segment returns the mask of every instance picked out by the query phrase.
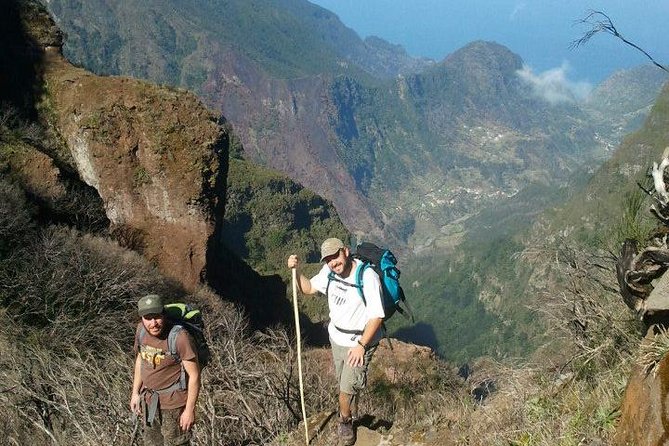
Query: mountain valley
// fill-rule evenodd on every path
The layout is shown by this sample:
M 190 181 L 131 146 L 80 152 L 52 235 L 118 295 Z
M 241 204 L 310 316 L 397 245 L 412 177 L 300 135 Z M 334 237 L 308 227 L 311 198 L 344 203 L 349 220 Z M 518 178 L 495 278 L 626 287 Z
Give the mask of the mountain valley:
M 617 72 L 582 99 L 560 85 L 539 85 L 517 54 L 494 42 L 473 41 L 441 61 L 411 58 L 401 47 L 373 37 L 362 40 L 330 13 L 303 0 L 140 1 L 11 0 L 0 34 L 0 70 L 0 373 L 0 413 L 9 421 L 0 432 L 12 444 L 98 444 L 112 436 L 116 442 L 134 444 L 137 427 L 127 420 L 127 381 L 138 294 L 156 291 L 171 299 L 187 298 L 204 310 L 214 354 L 199 403 L 196 444 L 302 444 L 287 252 L 297 252 L 306 262 L 305 275 L 318 271 L 320 241 L 329 236 L 379 242 L 399 254 L 403 286 L 418 319 L 412 324 L 397 316 L 387 322 L 392 338 L 373 364 L 358 431 L 369 444 L 565 445 L 638 444 L 647 427 L 633 414 L 658 412 L 646 390 L 663 395 L 665 336 L 647 329 L 621 299 L 616 268 L 624 240 L 633 239 L 643 249 L 659 231 L 647 207 L 654 202 L 650 172 L 669 147 L 669 88 L 666 74 L 651 65 Z M 328 312 L 322 300 L 299 299 L 308 407 L 313 420 L 331 420 L 330 358 L 322 328 Z M 336 433 L 328 425 L 312 444 L 330 444 Z M 650 426 L 648 438 L 661 438 L 665 427 Z

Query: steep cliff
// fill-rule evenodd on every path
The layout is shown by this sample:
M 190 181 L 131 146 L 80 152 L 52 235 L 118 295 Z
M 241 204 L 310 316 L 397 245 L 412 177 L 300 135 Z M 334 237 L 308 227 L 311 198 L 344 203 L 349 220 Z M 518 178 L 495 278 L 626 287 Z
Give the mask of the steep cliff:
M 221 213 L 225 196 L 226 158 L 225 135 L 212 114 L 205 109 L 193 95 L 125 78 L 103 78 L 74 67 L 62 57 L 57 49 L 48 49 L 44 61 L 44 79 L 48 86 L 49 107 L 56 118 L 56 126 L 66 143 L 73 161 L 82 179 L 97 190 L 105 205 L 106 213 L 115 229 L 135 232 L 137 244 L 147 257 L 159 265 L 165 272 L 191 289 L 200 281 L 206 263 L 206 245 L 214 230 L 215 212 Z
M 1 163 L 4 174 L 17 180 L 37 203 L 43 219 L 108 234 L 124 246 L 136 250 L 187 291 L 193 291 L 205 282 L 215 288 L 223 297 L 243 304 L 251 316 L 252 322 L 262 325 L 290 319 L 290 310 L 285 300 L 285 284 L 275 272 L 282 271 L 287 248 L 312 258 L 326 232 L 346 238 L 346 232 L 331 204 L 281 175 L 240 159 L 233 160 L 233 174 L 228 175 L 230 144 L 238 153 L 239 145 L 224 120 L 211 112 L 192 93 L 129 78 L 99 76 L 72 65 L 61 55 L 61 36 L 45 10 L 34 2 L 12 3 L 13 16 L 8 17 L 6 29 L 18 31 L 10 37 L 3 33 L 8 49 L 17 49 L 17 62 L 26 60 L 24 72 L 18 72 L 32 95 L 6 89 L 7 97 L 15 93 L 14 105 L 2 107 L 3 120 L 26 120 L 21 133 L 2 133 Z M 227 193 L 234 199 L 226 213 Z M 279 215 L 294 215 L 294 219 L 281 219 Z M 264 225 L 273 220 L 272 228 Z M 265 277 L 253 269 L 261 269 Z

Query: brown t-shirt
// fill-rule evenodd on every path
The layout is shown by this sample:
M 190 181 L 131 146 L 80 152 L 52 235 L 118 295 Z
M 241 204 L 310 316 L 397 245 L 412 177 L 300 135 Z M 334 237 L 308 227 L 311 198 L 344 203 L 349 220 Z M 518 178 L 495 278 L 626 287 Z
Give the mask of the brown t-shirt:
M 179 381 L 181 373 L 181 364 L 176 362 L 169 353 L 168 342 L 168 337 L 171 326 L 167 325 L 159 338 L 145 332 L 142 342 L 142 346 L 138 345 L 140 330 L 142 326 L 141 320 L 137 327 L 134 351 L 142 357 L 141 369 L 142 389 L 146 388 L 154 390 L 159 390 L 167 388 Z M 178 334 L 176 340 L 176 349 L 181 359 L 185 361 L 195 361 L 197 357 L 191 335 L 183 328 Z M 185 406 L 187 399 L 187 390 L 178 390 L 160 395 L 160 407 L 164 409 L 173 409 Z M 147 404 L 149 396 L 147 393 Z

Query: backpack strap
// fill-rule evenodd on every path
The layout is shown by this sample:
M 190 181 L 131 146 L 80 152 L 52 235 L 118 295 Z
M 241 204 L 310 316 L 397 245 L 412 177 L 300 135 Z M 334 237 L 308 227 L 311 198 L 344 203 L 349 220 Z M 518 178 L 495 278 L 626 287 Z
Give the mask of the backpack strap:
M 137 334 L 137 343 L 138 349 L 142 344 L 146 334 L 147 334 L 146 329 L 143 323 L 140 323 L 140 328 Z
M 355 283 L 351 283 L 341 279 L 337 278 L 334 272 L 330 271 L 328 274 L 328 282 L 326 286 L 326 290 L 325 295 L 328 296 L 329 288 L 331 281 L 335 281 L 343 284 L 350 287 L 354 287 L 358 289 L 359 294 L 365 306 L 366 306 L 366 301 L 363 290 L 363 284 L 362 279 L 364 270 L 371 265 L 366 262 L 360 262 L 356 268 L 355 275 L 356 279 Z
M 400 299 L 396 305 L 396 309 L 402 316 L 414 323 L 415 321 L 414 313 L 412 307 L 406 299 L 404 292 L 401 286 L 399 288 L 400 295 Z M 400 304 L 404 305 L 405 308 L 401 308 Z
M 170 330 L 167 340 L 168 346 L 168 350 L 169 354 L 173 357 L 176 362 L 181 362 L 181 359 L 177 351 L 176 343 L 177 337 L 179 333 L 184 328 L 182 325 L 174 324 Z
M 187 388 L 187 384 L 185 368 L 179 354 L 177 350 L 177 338 L 179 334 L 185 328 L 181 325 L 175 325 L 171 329 L 168 338 L 168 350 L 169 354 L 173 357 L 174 361 L 180 364 L 181 371 L 180 372 L 180 378 L 178 382 L 180 386 L 178 390 L 184 390 Z
M 356 268 L 356 285 L 358 286 L 358 290 L 361 298 L 366 307 L 366 299 L 364 295 L 363 284 L 363 277 L 364 271 L 372 265 L 368 262 L 364 261 Z
M 335 325 L 335 329 L 342 333 L 356 335 L 362 335 L 364 331 L 363 330 L 359 330 L 345 329 L 339 327 Z

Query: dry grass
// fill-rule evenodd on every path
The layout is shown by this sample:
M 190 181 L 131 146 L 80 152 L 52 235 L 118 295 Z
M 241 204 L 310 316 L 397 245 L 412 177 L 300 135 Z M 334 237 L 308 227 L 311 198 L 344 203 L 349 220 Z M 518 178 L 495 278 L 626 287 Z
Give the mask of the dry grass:
M 295 367 L 294 342 L 285 330 L 279 328 L 261 333 L 250 333 L 246 318 L 240 310 L 205 288 L 192 295 L 184 295 L 180 289 L 167 281 L 140 256 L 107 239 L 83 234 L 66 227 L 29 228 L 23 237 L 17 237 L 18 231 L 0 231 L 0 263 L 0 414 L 7 421 L 0 430 L 4 442 L 11 444 L 95 445 L 137 443 L 139 434 L 128 409 L 133 358 L 132 349 L 138 296 L 155 291 L 170 299 L 186 300 L 203 309 L 213 357 L 203 376 L 203 390 L 199 401 L 196 443 L 209 445 L 266 444 L 280 433 L 292 430 L 299 420 L 299 400 Z M 331 392 L 316 371 L 317 367 L 307 367 L 306 380 L 312 390 L 307 401 L 312 411 L 320 410 Z M 14 228 L 14 219 L 4 219 L 0 223 Z M 19 208 L 27 205 L 19 200 L 9 203 Z
M 655 377 L 658 370 L 657 366 L 662 359 L 666 356 L 669 351 L 669 331 L 666 327 L 658 326 L 655 331 L 653 336 L 647 336 L 641 344 L 636 361 L 636 363 L 642 367 L 646 374 L 653 373 L 653 377 Z
M 178 287 L 166 281 L 142 257 L 105 238 L 87 235 L 66 227 L 31 227 L 29 208 L 15 188 L 0 181 L 0 192 L 16 199 L 0 201 L 0 416 L 9 421 L 0 425 L 0 438 L 7 444 L 57 444 L 61 445 L 138 444 L 139 432 L 131 422 L 128 408 L 136 298 L 148 292 L 158 292 L 170 299 L 188 300 L 203 309 L 213 356 L 203 376 L 203 388 L 199 402 L 195 444 L 218 445 L 276 444 L 296 428 L 301 417 L 293 335 L 282 327 L 251 334 L 245 314 L 205 287 L 186 297 Z M 464 383 L 447 364 L 430 360 L 394 364 L 393 380 L 376 368 L 361 403 L 361 411 L 393 423 L 393 428 L 442 434 L 456 445 L 554 445 L 607 444 L 617 417 L 617 408 L 639 340 L 633 319 L 617 293 L 612 259 L 563 246 L 555 255 L 541 257 L 556 259 L 547 270 L 559 279 L 560 289 L 545 290 L 538 307 L 549 323 L 550 335 L 562 354 L 536 357 L 533 365 L 484 360 L 472 364 L 474 374 Z M 334 381 L 325 371 L 321 355 L 307 351 L 304 364 L 307 411 L 311 414 L 336 407 Z M 643 350 L 639 358 L 650 369 L 669 347 L 666 331 Z M 495 390 L 479 405 L 468 393 L 482 383 L 489 383 Z
M 481 404 L 475 404 L 469 399 L 462 400 L 458 421 L 453 426 L 453 443 L 462 445 L 571 446 L 610 443 L 614 432 L 620 402 L 640 339 L 638 325 L 618 294 L 613 259 L 606 254 L 589 253 L 565 244 L 551 254 L 545 252 L 541 259 L 553 259 L 553 264 L 541 266 L 542 274 L 550 274 L 554 278 L 545 282 L 559 284 L 559 288 L 545 289 L 535 308 L 546 322 L 551 341 L 528 362 L 520 364 L 487 360 L 473 364 L 474 374 L 469 380 L 472 386 L 484 381 L 493 382 L 496 390 Z M 666 338 L 660 341 L 664 346 L 655 345 L 647 356 L 652 364 L 667 348 Z

